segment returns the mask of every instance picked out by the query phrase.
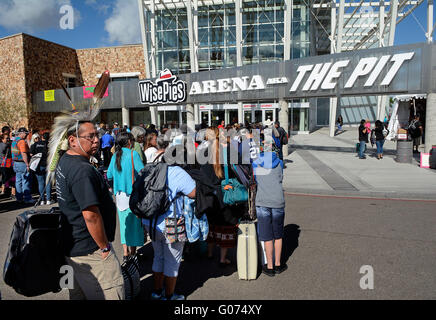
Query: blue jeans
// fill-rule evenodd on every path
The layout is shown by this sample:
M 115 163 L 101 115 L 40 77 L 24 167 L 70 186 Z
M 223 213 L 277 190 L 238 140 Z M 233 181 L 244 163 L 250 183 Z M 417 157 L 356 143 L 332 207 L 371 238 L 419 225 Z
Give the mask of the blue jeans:
M 383 150 L 384 140 L 379 140 L 381 141 L 376 141 L 377 150 L 377 154 L 383 154 Z
M 365 157 L 364 153 L 366 145 L 366 142 L 364 141 L 360 141 L 359 156 L 359 158 L 363 158 Z
M 46 172 L 46 167 L 39 167 L 35 173 L 38 183 L 38 185 L 39 193 L 41 197 L 41 201 L 44 201 L 44 192 L 46 193 L 46 201 L 50 201 L 51 199 L 51 183 L 49 183 L 46 187 L 45 186 L 45 181 L 47 173 Z M 46 189 L 44 190 L 44 186 L 45 188 Z
M 32 181 L 30 172 L 27 171 L 26 164 L 23 162 L 14 162 L 13 169 L 14 167 L 14 171 L 16 174 L 16 197 L 17 201 L 28 201 L 32 200 L 31 191 L 31 183 Z
M 269 241 L 283 238 L 284 228 L 284 208 L 271 208 L 256 206 L 256 209 L 258 221 L 258 237 L 260 241 Z

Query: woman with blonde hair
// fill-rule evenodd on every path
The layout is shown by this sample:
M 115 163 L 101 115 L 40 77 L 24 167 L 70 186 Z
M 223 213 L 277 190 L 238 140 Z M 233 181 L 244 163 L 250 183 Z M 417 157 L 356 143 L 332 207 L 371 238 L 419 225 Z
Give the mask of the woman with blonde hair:
M 236 246 L 237 224 L 244 211 L 244 206 L 239 205 L 229 206 L 223 203 L 223 195 L 221 189 L 221 183 L 225 178 L 225 174 L 224 163 L 230 163 L 230 156 L 232 148 L 229 142 L 229 137 L 225 136 L 224 131 L 215 127 L 211 127 L 206 130 L 205 138 L 208 142 L 209 159 L 209 163 L 201 166 L 200 169 L 206 176 L 210 177 L 210 181 L 215 187 L 217 196 L 214 202 L 213 208 L 206 213 L 209 223 L 209 235 L 207 240 L 208 244 L 208 258 L 213 260 L 213 251 L 216 244 L 220 247 L 220 258 L 219 263 L 220 267 L 225 267 L 233 263 L 226 257 L 229 248 L 233 248 Z M 233 171 L 228 169 L 229 178 L 235 178 Z M 238 150 L 232 150 L 237 153 Z

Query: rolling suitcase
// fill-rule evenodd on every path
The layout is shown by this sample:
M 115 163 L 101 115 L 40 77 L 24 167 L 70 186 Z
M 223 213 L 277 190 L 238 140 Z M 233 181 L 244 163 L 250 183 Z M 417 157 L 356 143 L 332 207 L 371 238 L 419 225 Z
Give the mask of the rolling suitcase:
M 256 279 L 257 275 L 258 260 L 257 241 L 256 230 L 255 223 L 251 221 L 244 221 L 239 224 L 238 229 L 237 259 L 237 266 L 239 279 L 244 280 L 251 280 Z

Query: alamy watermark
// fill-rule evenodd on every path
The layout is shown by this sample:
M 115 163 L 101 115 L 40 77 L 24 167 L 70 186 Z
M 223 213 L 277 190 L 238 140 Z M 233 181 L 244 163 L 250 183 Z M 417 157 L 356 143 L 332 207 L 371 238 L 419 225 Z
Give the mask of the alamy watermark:
M 62 16 L 59 22 L 60 28 L 64 30 L 73 30 L 74 28 L 74 10 L 72 6 L 70 5 L 62 5 L 59 12 Z
M 72 267 L 68 265 L 63 265 L 60 269 L 59 273 L 64 275 L 60 278 L 59 285 L 59 287 L 62 289 L 74 289 L 74 271 Z
M 364 274 L 361 278 L 359 284 L 361 289 L 364 290 L 373 290 L 374 288 L 374 270 L 372 266 L 370 265 L 362 265 L 360 269 L 359 274 Z
M 265 175 L 270 172 L 270 168 L 273 163 L 273 134 L 272 129 L 266 129 L 262 132 L 257 129 L 250 130 L 244 129 L 238 131 L 234 129 L 221 129 L 217 130 L 209 129 L 203 129 L 197 132 L 188 129 L 184 132 L 180 129 L 168 129 L 162 138 L 170 144 L 163 154 L 164 161 L 170 165 L 176 164 L 181 165 L 227 164 L 228 165 L 245 164 L 249 165 L 258 158 L 263 150 L 262 162 L 266 165 L 261 170 L 257 170 L 257 175 Z M 225 156 L 225 150 L 229 150 L 229 155 Z

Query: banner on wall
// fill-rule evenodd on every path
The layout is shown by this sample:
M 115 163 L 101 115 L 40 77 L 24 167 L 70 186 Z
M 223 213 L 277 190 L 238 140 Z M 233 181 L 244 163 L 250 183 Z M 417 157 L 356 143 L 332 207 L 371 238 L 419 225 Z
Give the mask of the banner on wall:
M 84 86 L 83 89 L 83 97 L 84 99 L 88 99 L 93 98 L 94 94 L 94 92 L 95 86 Z M 108 95 L 108 93 L 109 87 L 108 87 L 103 97 L 107 97 Z
M 44 91 L 44 101 L 47 102 L 55 101 L 55 90 L 48 90 Z

